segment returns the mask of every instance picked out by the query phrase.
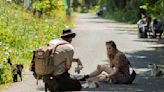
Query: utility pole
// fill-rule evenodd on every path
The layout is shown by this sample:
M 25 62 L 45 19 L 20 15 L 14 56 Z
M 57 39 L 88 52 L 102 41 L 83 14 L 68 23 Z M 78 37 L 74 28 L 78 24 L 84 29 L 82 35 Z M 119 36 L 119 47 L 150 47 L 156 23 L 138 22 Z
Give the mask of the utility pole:
M 70 4 L 70 0 L 64 0 L 64 6 L 66 10 L 66 14 L 67 16 L 71 16 L 71 9 Z
M 71 5 L 70 0 L 64 0 L 64 7 L 66 11 L 66 19 L 68 20 L 65 20 L 69 23 L 68 24 L 70 23 L 72 18 L 71 17 L 71 7 L 70 3 Z
M 71 9 L 70 4 L 70 0 L 67 0 L 68 7 L 67 10 L 67 15 L 70 16 L 71 16 Z

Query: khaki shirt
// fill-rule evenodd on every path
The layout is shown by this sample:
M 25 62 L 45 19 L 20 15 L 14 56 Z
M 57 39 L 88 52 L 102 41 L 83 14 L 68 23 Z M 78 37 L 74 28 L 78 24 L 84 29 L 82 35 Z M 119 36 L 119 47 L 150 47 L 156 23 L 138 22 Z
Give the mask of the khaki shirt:
M 54 71 L 53 75 L 59 75 L 65 72 L 67 70 L 65 70 L 67 65 L 71 65 L 73 60 L 74 50 L 73 46 L 72 45 L 68 43 L 68 44 L 59 45 L 56 49 L 55 53 L 54 56 L 55 54 L 54 59 Z

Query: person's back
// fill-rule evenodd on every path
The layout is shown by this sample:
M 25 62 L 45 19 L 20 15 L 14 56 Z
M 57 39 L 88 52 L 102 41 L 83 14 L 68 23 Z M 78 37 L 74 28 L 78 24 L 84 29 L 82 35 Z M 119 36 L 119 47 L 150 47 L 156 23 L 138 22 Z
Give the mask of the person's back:
M 114 63 L 114 65 L 115 67 L 119 67 L 121 71 L 128 74 L 129 72 L 129 67 L 128 62 L 129 62 L 126 56 L 124 55 L 126 54 L 121 53 L 123 52 L 118 51 L 115 56 L 114 60 L 116 60 L 117 62 Z M 117 61 L 118 59 L 119 61 Z M 118 65 L 119 65 L 120 66 L 118 66 Z
M 59 75 L 67 71 L 65 69 L 66 67 L 64 66 L 69 65 L 73 64 L 72 63 L 73 58 L 74 50 L 73 46 L 71 44 L 67 43 L 68 44 L 59 45 L 56 49 L 54 59 L 54 71 L 53 75 Z M 51 41 L 50 42 L 51 46 L 53 44 L 52 42 L 55 42 L 53 43 L 57 42 L 64 41 L 62 40 L 57 40 L 59 39 Z
M 160 39 L 163 32 L 163 25 L 162 21 L 158 19 L 154 19 L 153 22 L 153 26 L 152 31 L 154 35 L 154 37 L 155 39 L 157 35 L 155 34 L 159 33 L 159 37 Z
M 154 20 L 153 27 L 157 30 L 162 30 L 163 29 L 163 25 L 162 21 L 158 20 Z

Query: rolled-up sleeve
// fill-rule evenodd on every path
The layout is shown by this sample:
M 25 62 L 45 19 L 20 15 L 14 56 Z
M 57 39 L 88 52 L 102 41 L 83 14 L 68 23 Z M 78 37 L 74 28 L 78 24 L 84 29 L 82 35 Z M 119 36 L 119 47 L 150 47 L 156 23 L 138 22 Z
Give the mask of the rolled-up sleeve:
M 67 54 L 66 57 L 66 66 L 71 66 L 73 59 L 74 52 L 75 51 L 71 50 L 66 53 Z
M 66 43 L 67 47 L 65 51 L 66 51 L 65 55 L 66 53 L 65 57 L 66 55 L 66 63 L 65 61 L 66 66 L 70 66 L 71 67 L 73 61 L 74 49 L 72 45 L 71 44 L 67 44 Z

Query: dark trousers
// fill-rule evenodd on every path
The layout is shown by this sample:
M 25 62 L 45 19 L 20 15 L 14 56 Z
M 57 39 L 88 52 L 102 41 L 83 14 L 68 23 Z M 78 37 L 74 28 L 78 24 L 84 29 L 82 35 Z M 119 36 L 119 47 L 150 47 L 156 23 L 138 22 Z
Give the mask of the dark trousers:
M 47 75 L 43 77 L 43 81 L 45 82 L 45 86 L 47 86 L 47 87 L 51 92 L 62 91 L 80 91 L 82 87 L 81 86 L 80 82 L 78 80 L 72 79 L 69 77 L 69 73 L 67 72 L 64 73 L 60 75 L 54 76 L 52 76 L 48 75 L 47 77 Z
M 157 37 L 157 33 L 159 33 L 159 38 L 161 38 L 163 31 L 164 30 L 155 30 L 154 37 L 156 38 Z
M 143 28 L 139 28 L 138 30 L 138 34 L 139 38 L 147 38 L 147 34 L 148 28 L 146 26 L 144 31 Z

